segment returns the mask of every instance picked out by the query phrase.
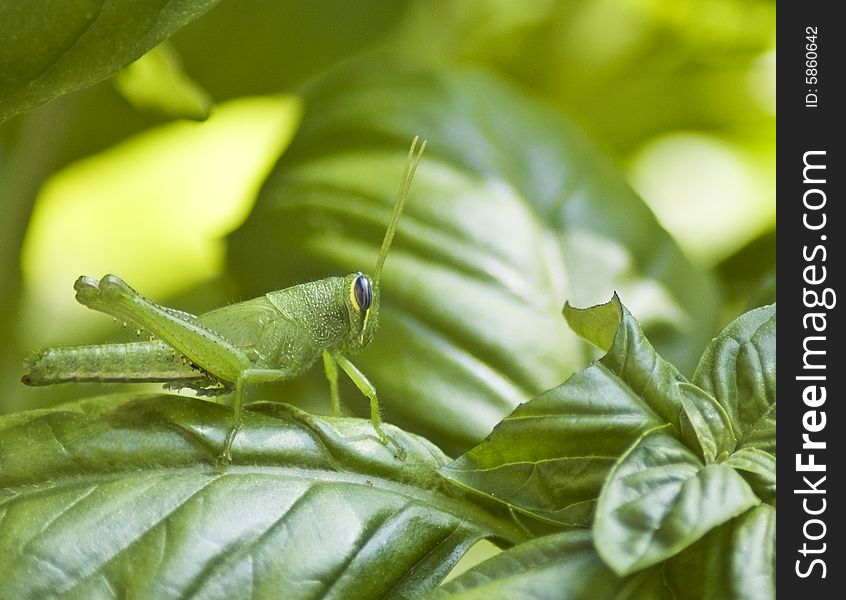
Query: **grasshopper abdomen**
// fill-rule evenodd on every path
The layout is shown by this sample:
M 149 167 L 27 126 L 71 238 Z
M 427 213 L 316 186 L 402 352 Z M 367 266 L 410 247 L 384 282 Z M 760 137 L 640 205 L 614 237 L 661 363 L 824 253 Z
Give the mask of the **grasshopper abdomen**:
M 25 360 L 22 382 L 31 386 L 40 386 L 66 382 L 162 382 L 176 380 L 199 380 L 208 379 L 205 373 L 193 365 L 164 342 L 156 340 L 128 343 L 56 348 L 50 348 L 34 354 Z

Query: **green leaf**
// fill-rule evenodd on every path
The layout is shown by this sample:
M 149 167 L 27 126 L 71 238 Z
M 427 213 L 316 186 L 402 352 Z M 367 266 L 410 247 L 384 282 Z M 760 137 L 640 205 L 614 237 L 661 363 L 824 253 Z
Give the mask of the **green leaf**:
M 675 366 L 662 358 L 652 345 L 638 322 L 616 295 L 607 303 L 620 312 L 619 324 L 613 335 L 613 343 L 599 362 L 623 381 L 633 396 L 640 398 L 666 422 L 670 423 L 676 430 L 680 429 L 680 416 L 681 408 L 678 384 L 687 381 Z M 596 322 L 591 316 L 593 310 L 584 310 L 577 313 L 571 312 L 568 316 L 568 322 L 576 324 L 577 332 L 585 328 L 578 326 L 579 319 L 589 319 Z M 608 329 L 602 336 L 607 339 L 612 337 L 611 328 L 615 326 L 615 320 L 605 319 L 605 325 Z M 595 309 L 603 314 L 608 312 L 608 307 L 599 306 Z
M 711 278 L 692 266 L 615 169 L 567 120 L 501 81 L 475 70 L 450 67 L 424 68 L 392 55 L 345 64 L 304 90 L 305 115 L 296 137 L 265 185 L 249 220 L 230 239 L 229 267 L 245 297 L 338 273 L 372 269 L 391 210 L 409 140 L 417 134 L 429 141 L 383 274 L 381 327 L 373 342 L 356 362 L 384 398 L 387 419 L 426 436 L 450 452 L 459 452 L 478 442 L 514 407 L 566 379 L 587 357 L 583 346 L 567 329 L 559 314 L 566 299 L 586 306 L 608 297 L 615 289 L 637 300 L 634 307 L 661 349 L 690 369 L 713 329 L 716 304 Z
M 695 371 L 693 382 L 713 396 L 722 406 L 729 416 L 738 439 L 739 447 L 747 446 L 757 448 L 771 453 L 775 453 L 776 353 L 775 345 L 776 323 L 776 309 L 774 304 L 744 313 L 725 328 L 709 345 Z
M 599 499 L 594 527 L 594 539 L 600 556 L 620 575 L 629 574 L 671 557 L 692 544 L 710 530 L 745 511 L 760 502 L 744 479 L 732 468 L 721 464 L 703 465 L 697 457 L 674 437 L 660 430 L 647 433 L 620 461 L 609 476 Z
M 570 328 L 581 337 L 606 352 L 611 348 L 621 322 L 620 302 L 615 293 L 615 300 L 599 305 L 584 309 L 572 307 L 569 302 L 564 305 L 563 314 Z
M 608 304 L 577 311 L 569 310 L 568 319 L 579 332 L 592 328 L 598 338 L 615 340 L 608 352 L 600 361 L 574 375 L 563 384 L 522 405 L 500 423 L 485 441 L 442 469 L 443 473 L 455 483 L 501 502 L 520 512 L 561 525 L 588 525 L 603 482 L 618 459 L 645 432 L 671 422 L 677 425 L 680 409 L 677 384 L 685 379 L 673 367 L 661 359 L 647 341 L 635 319 L 615 296 Z M 612 309 L 618 318 L 607 318 Z
M 280 402 L 252 404 L 233 448 L 234 463 L 224 470 L 214 465 L 231 417 L 230 409 L 191 398 L 162 395 L 98 398 L 59 409 L 16 414 L 0 419 L 0 560 L 4 597 L 122 598 L 127 597 L 184 598 L 377 598 L 419 594 L 435 586 L 470 545 L 484 536 L 512 542 L 521 540 L 511 523 L 479 507 L 440 479 L 435 470 L 447 460 L 431 443 L 391 427 L 387 431 L 408 453 L 403 462 L 377 440 L 368 422 L 350 419 L 318 419 Z
M 0 20 L 6 33 L 0 43 L 0 123 L 15 114 L 31 109 L 58 96 L 90 85 L 111 76 L 182 27 L 210 9 L 219 0 L 116 0 L 109 2 L 102 0 L 33 0 L 26 2 L 3 2 L 0 6 Z
M 703 460 L 707 463 L 711 463 L 728 456 L 734 450 L 736 441 L 728 415 L 714 398 L 699 388 L 689 383 L 678 383 L 679 391 L 683 412 L 681 423 L 681 436 L 689 448 L 697 450 Z
M 212 104 L 212 98 L 183 72 L 177 52 L 167 43 L 163 43 L 148 52 L 117 75 L 114 80 L 115 86 L 120 92 L 136 109 L 175 118 L 184 118 L 201 121 L 208 119 Z
M 663 564 L 665 579 L 676 600 L 771 600 L 776 597 L 775 588 L 776 579 L 775 567 L 776 512 L 773 506 L 762 504 L 713 530 L 695 544 Z
M 589 531 L 573 531 L 544 537 L 520 544 L 484 562 L 434 591 L 426 599 L 479 600 L 530 598 L 539 599 L 598 600 L 628 598 L 646 598 L 657 600 L 672 598 L 661 579 L 661 572 L 655 569 L 624 578 L 617 577 L 602 561 L 596 553 Z
M 754 448 L 742 448 L 730 456 L 725 464 L 734 468 L 739 471 L 762 501 L 767 502 L 775 506 L 776 488 L 776 458 L 773 454 Z

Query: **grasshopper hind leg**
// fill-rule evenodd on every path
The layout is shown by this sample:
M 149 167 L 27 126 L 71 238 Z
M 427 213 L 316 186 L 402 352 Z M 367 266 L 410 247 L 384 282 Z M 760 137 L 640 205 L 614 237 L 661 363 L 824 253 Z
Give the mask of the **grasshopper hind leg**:
M 122 280 L 114 275 L 106 275 L 100 280 L 84 276 L 79 278 L 74 285 L 77 300 L 89 308 L 135 324 L 166 343 L 203 371 L 217 380 L 234 382 L 247 370 L 253 367 L 251 360 L 243 351 L 218 333 L 203 325 L 197 317 L 191 314 L 158 305 L 141 296 Z
M 242 425 L 244 398 L 246 386 L 251 384 L 281 381 L 289 378 L 288 373 L 283 370 L 260 368 L 251 368 L 243 371 L 234 385 L 233 411 L 233 420 L 225 438 L 221 453 L 218 457 L 218 465 L 225 466 L 232 462 L 231 449 L 234 441 Z M 233 390 L 232 386 L 228 390 Z
M 192 385 L 188 382 L 177 380 L 175 384 L 194 389 L 203 394 L 226 393 L 234 388 L 234 411 L 232 424 L 226 436 L 218 462 L 224 464 L 231 463 L 231 446 L 241 426 L 244 388 L 247 383 L 273 381 L 288 378 L 284 371 L 256 368 L 245 353 L 222 336 L 204 325 L 194 315 L 154 304 L 141 296 L 122 280 L 114 275 L 106 275 L 100 280 L 85 276 L 79 278 L 74 285 L 80 303 L 90 308 L 139 325 L 180 353 L 211 381 L 211 385 Z

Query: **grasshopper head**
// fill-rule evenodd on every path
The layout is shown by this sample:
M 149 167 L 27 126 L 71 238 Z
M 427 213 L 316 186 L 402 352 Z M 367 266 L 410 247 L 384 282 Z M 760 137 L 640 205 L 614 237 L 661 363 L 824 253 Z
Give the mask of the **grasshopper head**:
M 347 275 L 344 279 L 344 286 L 346 290 L 345 301 L 349 318 L 351 335 L 346 350 L 353 352 L 363 349 L 371 340 L 377 325 L 379 310 L 379 294 L 378 283 L 374 283 L 369 276 L 358 272 Z
M 418 138 L 415 136 L 410 147 L 400 186 L 386 232 L 378 255 L 373 277 L 357 272 L 351 274 L 345 277 L 344 282 L 346 291 L 345 300 L 350 321 L 351 334 L 346 350 L 353 352 L 363 349 L 371 340 L 376 329 L 379 312 L 379 294 L 381 274 L 385 259 L 391 246 L 400 216 L 403 210 L 418 163 L 427 144 L 425 140 L 417 147 Z

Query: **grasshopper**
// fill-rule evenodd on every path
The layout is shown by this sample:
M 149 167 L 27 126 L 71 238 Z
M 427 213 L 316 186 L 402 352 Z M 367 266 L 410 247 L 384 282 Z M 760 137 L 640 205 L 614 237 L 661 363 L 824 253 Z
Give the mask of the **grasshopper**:
M 115 275 L 105 275 L 100 281 L 84 275 L 75 282 L 76 300 L 86 307 L 113 316 L 117 321 L 130 322 L 151 334 L 150 341 L 54 348 L 38 351 L 25 360 L 22 382 L 33 387 L 68 382 L 163 382 L 166 389 L 192 388 L 199 395 L 233 395 L 233 419 L 218 460 L 225 465 L 231 462 L 231 446 L 241 426 L 245 385 L 293 379 L 307 370 L 322 356 L 333 412 L 339 415 L 338 366 L 370 401 L 371 424 L 382 444 L 394 443 L 401 459 L 405 452 L 384 432 L 376 389 L 347 357 L 369 345 L 377 326 L 380 304 L 380 276 L 416 170 L 427 141 L 423 141 L 416 152 L 418 137 L 413 138 L 392 213 L 379 253 L 372 277 L 360 272 L 296 285 L 196 316 L 150 302 Z

